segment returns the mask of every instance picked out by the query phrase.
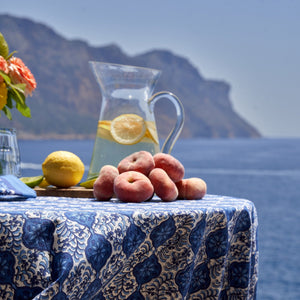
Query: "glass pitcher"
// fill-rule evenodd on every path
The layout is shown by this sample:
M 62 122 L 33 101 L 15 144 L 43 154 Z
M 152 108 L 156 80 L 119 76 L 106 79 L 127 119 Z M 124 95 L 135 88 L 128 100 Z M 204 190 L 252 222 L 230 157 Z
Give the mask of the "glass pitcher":
M 182 129 L 184 121 L 184 110 L 182 105 L 178 98 L 173 94 L 169 92 L 159 92 L 152 96 L 155 85 L 162 71 L 147 68 L 115 64 L 90 61 L 89 63 L 92 69 L 94 75 L 100 87 L 102 95 L 102 104 L 98 124 L 97 133 L 87 179 L 91 179 L 98 176 L 101 167 L 107 164 L 117 166 L 120 161 L 125 157 L 135 152 L 143 150 L 147 151 L 153 154 L 160 152 L 159 142 L 154 113 L 154 106 L 157 100 L 163 98 L 167 98 L 175 105 L 177 118 L 173 129 L 165 141 L 161 151 L 165 153 L 170 153 Z

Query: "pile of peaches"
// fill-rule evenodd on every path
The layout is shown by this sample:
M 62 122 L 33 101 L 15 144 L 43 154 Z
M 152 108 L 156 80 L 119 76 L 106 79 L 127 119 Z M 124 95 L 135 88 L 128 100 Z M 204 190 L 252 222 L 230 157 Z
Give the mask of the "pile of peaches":
M 108 200 L 115 197 L 124 202 L 143 202 L 149 200 L 156 194 L 163 201 L 169 202 L 178 199 L 184 199 L 188 200 L 197 199 L 201 199 L 206 193 L 207 187 L 205 181 L 199 178 L 190 178 L 184 179 L 185 169 L 181 162 L 171 155 L 163 153 L 158 153 L 153 156 L 150 152 L 144 151 L 140 151 L 132 154 L 120 161 L 117 167 L 110 165 L 106 165 L 101 168 L 98 178 L 94 181 L 93 191 L 95 198 L 101 201 Z

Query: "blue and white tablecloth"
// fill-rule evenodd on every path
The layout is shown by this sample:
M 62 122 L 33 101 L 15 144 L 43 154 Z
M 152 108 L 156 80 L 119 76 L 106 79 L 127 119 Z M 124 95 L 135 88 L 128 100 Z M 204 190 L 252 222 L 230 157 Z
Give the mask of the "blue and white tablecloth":
M 191 201 L 162 202 L 158 199 L 138 204 L 128 203 L 121 203 L 117 201 L 101 202 L 91 199 L 45 197 L 32 198 L 16 201 L 0 201 L 0 299 L 165 299 L 255 299 L 258 267 L 257 228 L 257 217 L 255 207 L 251 201 L 222 196 L 206 195 L 204 199 Z

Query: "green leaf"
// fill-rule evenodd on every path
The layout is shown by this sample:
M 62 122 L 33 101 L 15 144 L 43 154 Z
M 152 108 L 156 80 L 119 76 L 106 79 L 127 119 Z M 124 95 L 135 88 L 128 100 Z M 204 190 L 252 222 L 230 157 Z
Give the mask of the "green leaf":
M 23 94 L 25 94 L 26 84 L 22 83 L 17 83 L 19 84 L 10 84 L 10 87 L 17 90 L 19 92 Z
M 9 54 L 9 48 L 7 43 L 4 37 L 0 31 L 0 55 L 4 57 L 6 60 Z
M 16 107 L 22 115 L 26 117 L 31 118 L 31 111 L 29 107 L 25 104 L 26 105 L 23 105 L 18 102 L 16 103 Z
M 15 91 L 13 92 L 16 93 L 16 91 L 22 93 L 20 94 L 25 94 L 26 84 L 24 83 L 19 83 L 15 84 L 11 83 L 11 80 L 9 76 L 2 71 L 0 69 L 0 77 L 1 75 L 7 85 L 8 86 Z M 17 97 L 19 97 L 18 94 Z
M 7 96 L 7 101 L 6 106 L 10 108 L 11 110 L 13 108 L 13 104 L 12 99 L 13 101 L 12 95 L 10 90 L 9 89 Z
M 7 85 L 10 85 L 11 84 L 11 80 L 9 76 L 2 71 L 0 69 L 0 75 L 4 80 Z
M 16 53 L 18 52 L 16 51 L 11 52 L 7 57 L 6 60 L 8 60 Z
M 20 103 L 21 105 L 25 105 L 25 96 L 22 90 L 21 93 L 19 89 L 20 88 L 16 88 L 12 85 L 10 85 L 11 89 L 12 97 L 16 102 L 16 103 Z
M 4 113 L 9 120 L 12 120 L 12 115 L 9 109 L 5 106 L 2 110 L 3 110 Z

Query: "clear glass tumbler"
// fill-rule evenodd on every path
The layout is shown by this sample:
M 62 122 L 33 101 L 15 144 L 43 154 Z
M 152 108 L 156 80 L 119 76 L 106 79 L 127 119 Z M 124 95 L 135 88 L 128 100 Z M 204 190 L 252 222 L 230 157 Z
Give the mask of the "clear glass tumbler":
M 14 175 L 20 178 L 21 174 L 21 167 L 20 154 L 17 139 L 16 129 L 12 128 L 0 128 L 0 175 Z

